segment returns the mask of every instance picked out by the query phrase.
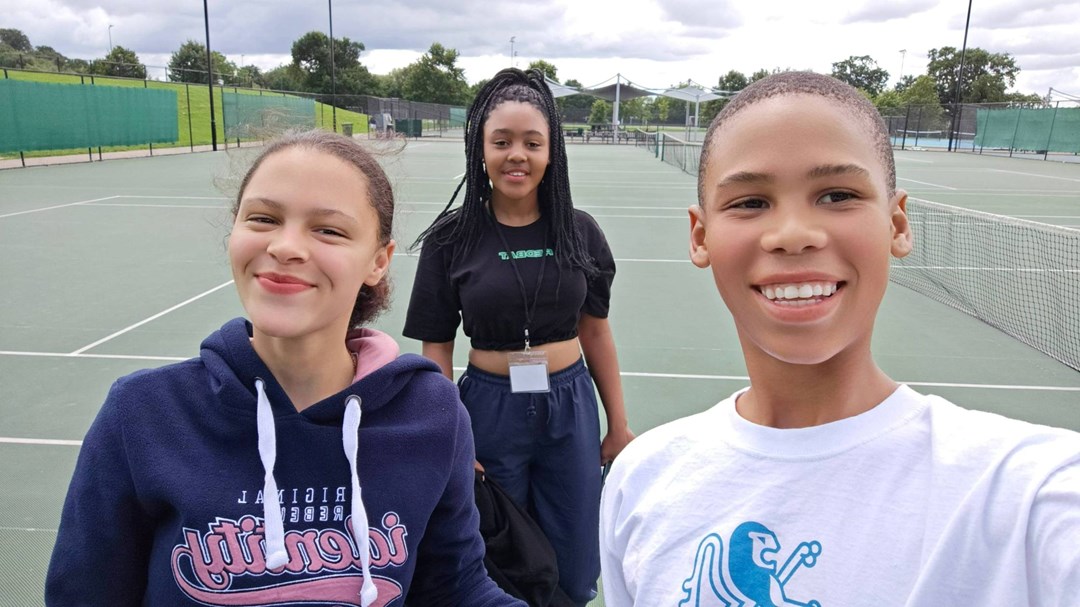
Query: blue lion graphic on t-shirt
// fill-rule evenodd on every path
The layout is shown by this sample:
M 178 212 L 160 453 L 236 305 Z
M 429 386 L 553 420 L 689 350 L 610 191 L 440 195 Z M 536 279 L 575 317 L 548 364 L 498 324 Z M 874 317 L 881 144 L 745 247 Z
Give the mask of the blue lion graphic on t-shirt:
M 775 533 L 760 523 L 750 521 L 739 525 L 734 531 L 729 541 L 726 568 L 723 541 L 717 533 L 709 534 L 699 543 L 692 573 L 683 583 L 684 598 L 678 605 L 697 607 L 716 604 L 715 600 L 725 607 L 779 607 L 783 606 L 822 607 L 816 599 L 801 603 L 786 596 L 787 583 L 800 567 L 814 567 L 821 552 L 821 545 L 818 541 L 801 542 L 782 565 L 778 564 L 780 545 Z

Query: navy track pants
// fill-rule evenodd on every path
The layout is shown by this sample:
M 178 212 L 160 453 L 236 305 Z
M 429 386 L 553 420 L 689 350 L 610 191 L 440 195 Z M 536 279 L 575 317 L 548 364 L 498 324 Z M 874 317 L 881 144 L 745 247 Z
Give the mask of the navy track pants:
M 600 572 L 598 536 L 601 478 L 598 406 L 593 381 L 583 361 L 550 375 L 550 393 L 511 393 L 509 377 L 488 373 L 470 365 L 458 381 L 461 398 L 470 415 L 478 460 L 487 472 L 518 504 L 527 509 L 544 531 L 555 550 L 559 569 L 559 585 L 573 601 L 583 604 L 596 597 L 596 582 Z

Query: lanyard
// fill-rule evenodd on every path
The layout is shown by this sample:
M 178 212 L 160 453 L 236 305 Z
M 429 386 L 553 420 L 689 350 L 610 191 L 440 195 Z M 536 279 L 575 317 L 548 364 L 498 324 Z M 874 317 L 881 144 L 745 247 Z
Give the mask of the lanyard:
M 526 316 L 524 331 L 525 345 L 524 349 L 527 353 L 530 349 L 530 339 L 529 330 L 542 285 L 547 258 L 547 243 L 550 227 L 545 230 L 545 236 L 542 244 L 543 250 L 541 257 L 541 264 L 533 299 L 530 305 L 523 278 L 517 266 L 514 254 L 507 242 L 501 226 L 491 210 L 491 219 L 506 251 L 517 281 L 523 301 Z

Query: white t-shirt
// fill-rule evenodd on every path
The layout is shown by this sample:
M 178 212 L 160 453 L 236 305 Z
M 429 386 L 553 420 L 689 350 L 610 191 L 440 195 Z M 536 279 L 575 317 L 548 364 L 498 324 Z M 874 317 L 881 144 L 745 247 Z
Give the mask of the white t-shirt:
M 1080 434 L 963 409 L 939 397 L 922 395 L 903 385 L 878 406 L 858 416 L 815 427 L 783 430 L 755 425 L 736 414 L 735 394 L 707 411 L 655 428 L 632 442 L 613 465 L 603 493 L 600 536 L 604 594 L 606 606 L 809 605 L 824 607 L 1080 606 Z

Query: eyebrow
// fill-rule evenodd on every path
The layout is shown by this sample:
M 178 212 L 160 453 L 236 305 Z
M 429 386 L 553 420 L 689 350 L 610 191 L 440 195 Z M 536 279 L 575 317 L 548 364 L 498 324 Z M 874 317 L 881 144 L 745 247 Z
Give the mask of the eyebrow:
M 722 189 L 729 186 L 737 184 L 748 184 L 771 183 L 775 180 L 772 175 L 764 173 L 744 171 L 740 171 L 729 175 L 725 177 L 717 183 L 716 189 Z
M 349 215 L 335 209 L 325 208 L 316 208 L 307 214 L 317 217 L 339 217 L 353 223 L 357 223 L 356 219 Z M 272 199 L 259 197 L 254 197 L 250 198 L 243 198 L 242 203 L 247 201 L 261 203 L 276 211 L 280 212 L 284 210 L 285 206 L 283 203 Z
M 512 134 L 516 133 L 511 129 L 503 128 L 501 129 L 494 129 L 491 133 L 496 133 L 503 134 L 501 133 Z M 537 130 L 529 130 L 524 132 L 525 135 L 534 135 L 545 136 L 545 134 Z
M 864 168 L 855 164 L 829 164 L 815 167 L 805 174 L 808 179 L 845 175 L 853 175 L 867 178 L 871 174 Z M 740 171 L 727 176 L 718 182 L 716 188 L 720 189 L 737 184 L 767 184 L 772 183 L 776 180 L 773 175 L 767 173 L 744 171 Z
M 817 178 L 834 176 L 849 175 L 864 177 L 869 177 L 869 171 L 859 165 L 853 164 L 838 164 L 834 165 L 821 165 L 810 170 L 807 174 L 807 178 L 813 179 Z

